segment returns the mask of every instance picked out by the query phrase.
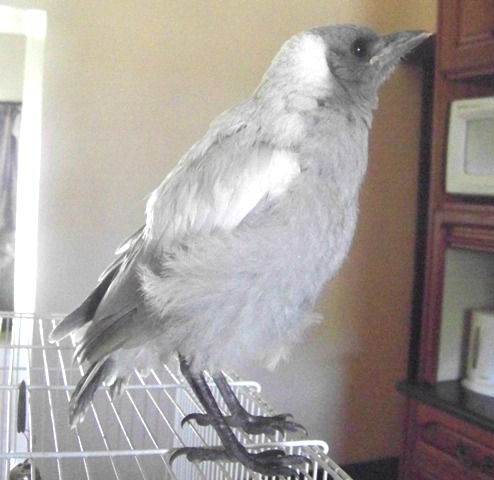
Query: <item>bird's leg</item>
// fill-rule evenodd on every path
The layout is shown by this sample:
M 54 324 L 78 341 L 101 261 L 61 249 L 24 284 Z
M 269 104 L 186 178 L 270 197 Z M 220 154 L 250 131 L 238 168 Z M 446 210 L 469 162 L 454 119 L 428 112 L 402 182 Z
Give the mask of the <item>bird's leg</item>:
M 180 361 L 181 371 L 202 405 L 211 421 L 211 425 L 217 433 L 222 443 L 222 447 L 186 447 L 177 449 L 170 458 L 170 463 L 181 455 L 186 455 L 187 459 L 194 462 L 209 460 L 216 460 L 237 461 L 241 463 L 247 468 L 265 475 L 278 475 L 283 476 L 298 475 L 293 467 L 302 465 L 309 461 L 306 457 L 295 455 L 286 455 L 283 450 L 269 450 L 258 453 L 249 453 L 238 440 L 227 423 L 202 373 L 198 374 L 192 373 L 187 362 L 181 356 Z
M 213 379 L 217 386 L 231 414 L 225 418 L 230 427 L 240 428 L 248 434 L 256 435 L 261 434 L 274 435 L 277 431 L 283 434 L 284 432 L 289 431 L 293 432 L 299 430 L 306 432 L 305 428 L 301 425 L 295 422 L 291 421 L 292 416 L 289 414 L 282 414 L 271 416 L 261 416 L 253 415 L 246 411 L 239 401 L 225 377 L 222 373 L 213 375 Z M 208 415 L 196 413 L 193 413 L 186 416 L 182 421 L 182 425 L 191 420 L 195 420 L 199 425 L 204 426 L 211 424 L 211 419 Z

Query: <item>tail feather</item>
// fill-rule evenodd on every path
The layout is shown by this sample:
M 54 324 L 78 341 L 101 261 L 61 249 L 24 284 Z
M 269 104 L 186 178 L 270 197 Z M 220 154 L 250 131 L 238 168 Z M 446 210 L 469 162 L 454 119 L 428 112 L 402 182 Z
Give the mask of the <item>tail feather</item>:
M 126 344 L 136 340 L 131 328 L 135 312 L 140 301 L 139 280 L 136 267 L 138 258 L 141 253 L 144 242 L 144 228 L 143 226 L 119 247 L 117 252 L 119 256 L 103 273 L 97 286 L 78 308 L 62 320 L 51 333 L 50 342 L 58 341 L 77 331 L 82 334 L 76 341 L 77 347 L 74 356 L 81 362 L 89 359 L 90 367 L 77 385 L 71 397 L 69 409 L 70 426 L 74 427 L 84 419 L 85 413 L 91 403 L 96 391 L 102 383 L 109 384 L 112 397 L 119 394 L 125 386 L 128 373 L 127 365 L 120 365 L 118 360 L 111 354 Z M 82 333 L 82 327 L 88 327 Z
M 128 327 L 131 322 L 136 309 L 133 308 L 129 311 L 123 312 L 100 319 L 97 323 L 93 324 L 75 350 L 74 357 L 81 363 L 86 360 L 95 361 L 108 355 L 126 343 L 129 339 L 129 329 Z
M 70 426 L 73 428 L 84 419 L 85 413 L 93 399 L 95 393 L 99 386 L 109 377 L 113 375 L 115 367 L 114 361 L 110 358 L 107 358 L 91 365 L 89 369 L 78 383 L 71 397 L 69 411 L 69 418 Z
M 97 309 L 101 301 L 119 270 L 121 264 L 116 264 L 112 270 L 108 272 L 106 276 L 102 280 L 81 305 L 75 310 L 61 321 L 50 334 L 50 342 L 54 342 L 59 341 L 74 331 L 83 326 L 88 322 L 92 320 Z

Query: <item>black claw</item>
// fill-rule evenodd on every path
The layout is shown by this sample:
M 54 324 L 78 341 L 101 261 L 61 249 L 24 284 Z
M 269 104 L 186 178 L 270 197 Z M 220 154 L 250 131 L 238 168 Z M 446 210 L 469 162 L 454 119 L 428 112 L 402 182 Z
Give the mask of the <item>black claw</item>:
M 212 422 L 209 416 L 205 414 L 197 413 L 192 413 L 187 415 L 182 419 L 181 423 L 181 427 L 193 420 L 199 425 L 202 426 L 210 426 Z
M 225 450 L 220 447 L 184 447 L 178 449 L 174 451 L 170 457 L 170 466 L 174 461 L 174 460 L 180 456 L 185 455 L 188 461 L 195 463 L 208 460 L 210 461 L 229 460 Z
M 292 425 L 292 430 L 288 429 L 286 429 L 294 432 L 297 431 L 302 431 L 307 438 L 308 434 L 308 433 L 305 427 L 302 425 L 298 423 L 294 422 L 290 422 Z

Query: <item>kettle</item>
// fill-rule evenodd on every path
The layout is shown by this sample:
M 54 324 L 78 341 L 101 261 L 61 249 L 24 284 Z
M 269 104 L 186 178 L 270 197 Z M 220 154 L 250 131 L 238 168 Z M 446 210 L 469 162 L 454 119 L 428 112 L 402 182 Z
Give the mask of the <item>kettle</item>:
M 468 347 L 467 355 L 466 376 L 462 381 L 462 385 L 466 388 L 477 393 L 489 396 L 494 398 L 494 310 L 480 309 L 474 309 L 471 313 Z

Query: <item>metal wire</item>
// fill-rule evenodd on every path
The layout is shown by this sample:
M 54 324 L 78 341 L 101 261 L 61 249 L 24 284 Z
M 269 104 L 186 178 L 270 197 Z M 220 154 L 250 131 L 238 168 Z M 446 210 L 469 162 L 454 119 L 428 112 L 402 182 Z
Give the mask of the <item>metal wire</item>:
M 201 410 L 196 398 L 180 374 L 177 364 L 164 365 L 146 376 L 136 372 L 123 394 L 112 401 L 108 389 L 103 387 L 98 391 L 82 425 L 72 430 L 68 424 L 68 404 L 71 393 L 84 370 L 72 361 L 74 345 L 69 337 L 57 344 L 50 344 L 47 340 L 49 333 L 61 316 L 43 318 L 0 311 L 0 317 L 13 319 L 13 331 L 0 341 L 0 479 L 8 479 L 10 470 L 17 464 L 29 459 L 32 471 L 38 469 L 42 478 L 61 479 L 128 479 L 213 480 L 264 480 L 268 478 L 249 471 L 242 464 L 227 462 L 204 462 L 194 465 L 181 456 L 170 467 L 169 460 L 170 452 L 177 447 L 190 446 L 219 445 L 219 438 L 212 427 L 201 427 L 192 422 L 181 426 L 181 421 L 187 414 Z M 321 480 L 352 480 L 339 466 L 327 456 L 328 447 L 324 442 L 304 439 L 300 433 L 287 433 L 286 438 L 278 433 L 272 438 L 265 435 L 249 435 L 235 428 L 235 433 L 248 450 L 255 452 L 271 448 L 280 448 L 291 454 L 306 455 L 312 462 L 304 470 L 305 478 Z M 273 415 L 277 413 L 259 396 L 260 386 L 255 382 L 245 382 L 230 374 L 228 380 L 245 409 L 255 415 Z M 17 433 L 18 386 L 23 379 L 26 384 L 26 428 L 24 433 Z M 211 388 L 220 406 L 226 414 L 227 409 L 212 380 L 208 377 Z

